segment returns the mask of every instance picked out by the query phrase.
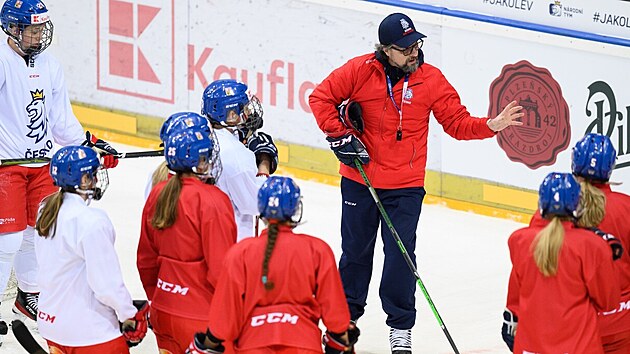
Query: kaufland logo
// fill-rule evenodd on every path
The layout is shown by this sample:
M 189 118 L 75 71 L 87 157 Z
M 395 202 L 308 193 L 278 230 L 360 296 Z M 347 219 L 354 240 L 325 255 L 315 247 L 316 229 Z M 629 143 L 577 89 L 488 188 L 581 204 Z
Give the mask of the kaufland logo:
M 97 0 L 97 73 L 97 89 L 124 95 L 170 103 L 174 103 L 174 0 Z

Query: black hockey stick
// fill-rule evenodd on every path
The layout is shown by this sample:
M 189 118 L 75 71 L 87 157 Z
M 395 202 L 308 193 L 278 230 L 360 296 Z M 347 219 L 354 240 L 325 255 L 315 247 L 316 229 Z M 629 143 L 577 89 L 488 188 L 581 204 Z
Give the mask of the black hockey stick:
M 379 210 L 398 246 L 409 268 L 412 272 L 418 285 L 423 293 L 434 315 L 447 338 L 452 348 L 456 354 L 460 354 L 441 317 L 438 312 L 423 282 L 400 237 L 395 229 L 376 192 L 369 180 L 358 158 L 354 158 L 354 162 L 361 175 L 373 198 L 376 203 Z
M 35 339 L 26 326 L 21 320 L 16 319 L 12 321 L 12 330 L 14 335 L 19 343 L 28 353 L 33 354 L 48 354 L 40 345 Z
M 50 162 L 51 159 L 47 157 L 41 158 L 30 158 L 32 159 L 24 158 L 0 159 L 0 166 L 22 165 L 27 164 L 32 164 L 45 163 Z M 163 156 L 165 150 L 161 149 L 159 150 L 154 150 L 134 152 L 125 152 L 116 154 L 115 156 L 120 159 L 131 158 L 150 157 Z

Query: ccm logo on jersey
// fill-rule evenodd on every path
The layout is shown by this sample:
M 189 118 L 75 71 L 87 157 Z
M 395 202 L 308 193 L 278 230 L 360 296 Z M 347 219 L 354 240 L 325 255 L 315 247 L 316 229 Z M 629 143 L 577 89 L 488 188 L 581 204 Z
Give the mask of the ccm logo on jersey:
M 52 324 L 56 318 L 56 316 L 52 316 L 48 314 L 41 311 L 39 311 L 38 314 L 38 318 L 46 322 L 50 322 Z
M 294 325 L 296 324 L 299 318 L 297 315 L 292 315 L 288 313 L 273 312 L 271 313 L 251 317 L 251 327 L 257 327 L 267 323 L 273 324 L 274 323 L 290 323 Z
M 162 280 L 158 278 L 157 287 L 162 290 L 168 292 L 175 294 L 180 294 L 184 296 L 186 295 L 189 289 L 188 287 L 183 287 L 180 285 L 167 282 Z
M 600 313 L 603 315 L 609 315 L 620 312 L 630 310 L 630 300 L 625 302 L 620 302 L 620 304 L 619 308 L 611 311 Z

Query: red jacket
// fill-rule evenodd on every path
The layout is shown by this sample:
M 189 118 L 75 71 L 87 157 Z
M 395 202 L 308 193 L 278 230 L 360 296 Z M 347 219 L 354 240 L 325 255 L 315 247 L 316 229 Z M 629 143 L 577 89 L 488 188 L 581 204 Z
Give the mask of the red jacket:
M 137 253 L 137 266 L 143 286 L 152 306 L 162 311 L 182 317 L 201 320 L 208 320 L 208 312 L 222 264 L 228 249 L 236 243 L 236 228 L 232 206 L 228 197 L 215 186 L 207 185 L 195 177 L 181 179 L 183 183 L 177 206 L 177 219 L 172 226 L 159 231 L 151 226 L 157 200 L 167 181 L 161 182 L 154 187 L 147 200 L 142 214 L 141 233 Z
M 346 99 L 358 102 L 362 106 L 365 129 L 359 139 L 365 144 L 371 160 L 364 168 L 374 188 L 385 188 L 389 189 L 424 186 L 429 118 L 431 112 L 449 135 L 460 140 L 491 138 L 495 133 L 487 127 L 487 118 L 481 119 L 473 117 L 460 102 L 458 94 L 438 69 L 424 62 L 409 78 L 408 87 L 412 95 L 402 108 L 403 113 L 402 126 L 403 136 L 401 141 L 395 140 L 399 122 L 399 113 L 389 96 L 384 68 L 373 53 L 354 58 L 334 71 L 315 88 L 309 99 L 310 106 L 321 130 L 328 135 L 334 136 L 345 130 L 336 107 Z M 357 182 L 364 183 L 357 169 L 341 164 L 340 171 L 341 175 Z M 393 86 L 394 101 L 400 107 L 404 78 Z
M 519 318 L 515 341 L 514 353 L 587 353 L 592 354 L 603 353 L 597 322 L 597 312 L 618 307 L 620 292 L 611 255 L 611 251 L 607 243 L 590 231 L 577 228 L 570 222 L 562 222 L 565 234 L 558 261 L 558 273 L 551 277 L 544 277 L 534 262 L 531 248 L 536 235 L 546 226 L 547 220 L 541 220 L 540 224 L 515 231 L 508 240 L 512 265 L 511 281 L 508 291 L 508 308 L 515 310 Z
M 605 217 L 597 227 L 605 232 L 613 235 L 620 240 L 623 246 L 624 250 L 622 257 L 613 263 L 618 272 L 618 279 L 621 289 L 621 300 L 619 306 L 614 310 L 600 314 L 600 331 L 603 336 L 611 335 L 630 330 L 630 196 L 625 194 L 612 191 L 609 184 L 595 184 L 606 196 Z M 541 218 L 539 212 L 536 212 L 532 218 L 530 224 L 534 224 L 540 222 Z
M 241 241 L 231 249 L 226 258 L 210 310 L 210 330 L 216 337 L 235 342 L 236 351 L 254 350 L 276 346 L 299 348 L 322 353 L 321 334 L 318 324 L 320 319 L 328 330 L 340 334 L 347 330 L 350 318 L 349 312 L 340 277 L 335 262 L 334 256 L 329 246 L 320 239 L 302 234 L 294 234 L 290 227 L 282 225 L 269 263 L 268 279 L 276 286 L 271 290 L 265 290 L 261 280 L 263 259 L 267 241 L 268 230 L 264 230 L 259 238 L 249 238 Z

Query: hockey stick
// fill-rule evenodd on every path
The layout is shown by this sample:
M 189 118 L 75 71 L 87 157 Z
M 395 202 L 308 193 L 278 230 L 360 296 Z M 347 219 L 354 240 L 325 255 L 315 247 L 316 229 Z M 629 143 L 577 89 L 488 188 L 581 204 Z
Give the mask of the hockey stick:
M 447 338 L 455 354 L 460 354 L 440 315 L 439 314 L 424 284 L 401 239 L 394 227 L 377 194 L 376 191 L 370 182 L 358 158 L 354 158 L 354 163 L 361 175 L 373 198 L 376 203 L 379 210 L 398 246 L 409 268 L 412 272 L 418 285 L 423 293 L 434 315 Z
M 16 319 L 12 321 L 12 330 L 14 335 L 19 343 L 28 353 L 33 354 L 48 354 L 40 345 L 35 339 L 26 326 L 21 320 Z
M 4 166 L 19 165 L 27 164 L 48 163 L 51 159 L 47 157 L 41 158 L 30 158 L 32 159 L 24 158 L 0 159 L 0 166 Z M 115 156 L 120 159 L 131 158 L 150 157 L 163 156 L 165 150 L 161 149 L 159 150 L 154 150 L 134 152 L 125 152 L 116 154 Z

